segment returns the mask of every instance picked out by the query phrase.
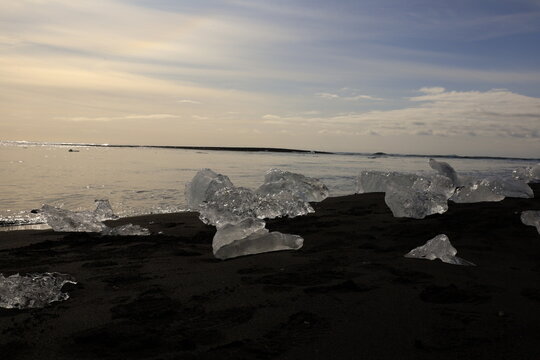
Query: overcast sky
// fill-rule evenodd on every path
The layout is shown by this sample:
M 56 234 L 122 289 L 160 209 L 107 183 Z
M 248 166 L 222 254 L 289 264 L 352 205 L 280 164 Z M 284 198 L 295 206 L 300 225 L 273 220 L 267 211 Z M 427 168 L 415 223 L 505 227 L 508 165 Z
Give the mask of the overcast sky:
M 0 140 L 13 140 L 169 145 L 289 147 L 315 150 L 540 157 L 540 0 L 414 1 L 391 0 L 335 1 L 303 0 L 193 0 L 19 0 L 0 2 Z

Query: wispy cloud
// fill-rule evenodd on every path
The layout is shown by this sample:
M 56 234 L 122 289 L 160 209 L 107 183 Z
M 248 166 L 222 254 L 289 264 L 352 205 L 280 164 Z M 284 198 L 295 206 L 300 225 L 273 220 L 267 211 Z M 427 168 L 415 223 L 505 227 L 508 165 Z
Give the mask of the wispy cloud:
M 128 114 L 130 115 L 116 116 L 88 117 L 61 117 L 56 119 L 61 120 L 79 122 L 105 122 L 123 120 L 147 120 L 166 119 L 179 118 L 179 115 L 165 114 Z
M 194 100 L 186 99 L 181 99 L 176 102 L 189 104 L 193 104 L 197 105 L 202 104 L 202 102 Z

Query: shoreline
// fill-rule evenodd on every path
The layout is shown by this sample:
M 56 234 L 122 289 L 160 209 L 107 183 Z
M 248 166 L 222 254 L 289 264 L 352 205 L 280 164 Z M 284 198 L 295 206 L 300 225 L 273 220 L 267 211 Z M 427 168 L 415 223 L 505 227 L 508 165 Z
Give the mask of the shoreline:
M 457 204 L 450 202 L 448 212 L 418 220 L 393 217 L 380 192 L 329 198 L 320 203 L 314 203 L 315 213 L 300 217 L 269 220 L 266 226 L 272 231 L 301 235 L 305 240 L 301 250 L 267 253 L 221 261 L 213 257 L 210 245 L 216 228 L 203 224 L 193 212 L 136 216 L 108 222 L 117 225 L 131 223 L 150 228 L 153 235 L 117 237 L 85 233 L 57 233 L 51 230 L 27 230 L 0 233 L 0 274 L 55 271 L 73 275 L 79 284 L 65 286 L 71 297 L 42 309 L 20 310 L 0 309 L 0 350 L 8 359 L 105 359 L 112 358 L 167 359 L 344 359 L 353 358 L 384 359 L 454 359 L 458 357 L 480 359 L 538 359 L 537 335 L 540 331 L 540 235 L 534 227 L 522 224 L 518 215 L 525 210 L 540 210 L 540 184 L 533 184 L 535 199 L 506 199 L 500 202 Z M 462 267 L 435 261 L 403 258 L 404 254 L 442 232 L 447 234 L 459 257 L 475 263 L 476 267 Z

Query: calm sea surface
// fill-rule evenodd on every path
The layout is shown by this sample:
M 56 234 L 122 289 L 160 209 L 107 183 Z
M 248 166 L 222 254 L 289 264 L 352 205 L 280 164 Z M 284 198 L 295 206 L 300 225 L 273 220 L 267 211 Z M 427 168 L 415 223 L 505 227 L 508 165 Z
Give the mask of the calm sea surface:
M 185 209 L 184 188 L 200 168 L 209 168 L 230 177 L 235 185 L 256 188 L 263 182 L 264 174 L 268 169 L 277 168 L 319 178 L 330 188 L 331 196 L 336 196 L 354 193 L 356 176 L 360 170 L 389 170 L 409 172 L 429 172 L 428 157 L 376 157 L 354 154 L 315 154 L 186 150 L 176 149 L 94 147 L 71 147 L 79 152 L 69 152 L 69 147 L 46 145 L 25 145 L 0 142 L 0 225 L 16 222 L 33 223 L 40 221 L 29 210 L 41 207 L 44 203 L 72 210 L 94 210 L 94 199 L 109 199 L 115 212 L 121 216 L 180 211 Z M 534 164 L 538 161 L 443 158 L 437 160 L 449 162 L 459 173 L 480 173 L 502 175 L 509 175 L 513 169 Z

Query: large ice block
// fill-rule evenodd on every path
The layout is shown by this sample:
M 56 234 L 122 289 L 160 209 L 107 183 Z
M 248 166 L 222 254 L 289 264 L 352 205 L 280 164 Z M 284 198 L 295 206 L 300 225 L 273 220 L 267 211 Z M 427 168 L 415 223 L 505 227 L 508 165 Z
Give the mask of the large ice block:
M 459 203 L 492 202 L 503 200 L 506 197 L 529 198 L 533 198 L 534 194 L 531 188 L 524 181 L 513 178 L 491 177 L 485 178 L 473 178 L 463 181 L 462 186 L 458 187 L 455 193 L 450 200 Z
M 272 219 L 278 217 L 293 217 L 305 215 L 314 212 L 313 208 L 308 202 L 303 200 L 287 190 L 283 190 L 275 193 L 265 193 L 267 194 L 256 193 L 255 217 L 262 219 L 267 218 Z
M 525 182 L 530 183 L 540 182 L 540 163 L 534 165 L 522 168 L 519 168 L 513 171 L 513 177 L 519 180 L 521 180 Z
M 67 283 L 76 284 L 75 279 L 70 275 L 58 273 L 44 273 L 42 274 L 30 274 L 23 276 L 17 274 L 5 277 L 0 273 L 0 307 L 21 309 L 32 308 L 41 308 L 52 302 L 65 300 L 69 298 L 68 294 L 61 291 L 63 285 Z
M 200 218 L 204 223 L 220 227 L 226 224 L 232 224 L 237 223 L 247 218 L 255 217 L 256 197 L 252 190 L 246 188 L 233 186 L 222 188 L 207 196 L 207 201 L 201 204 L 199 208 Z
M 451 180 L 454 186 L 458 186 L 459 184 L 459 179 L 457 174 L 453 167 L 448 164 L 449 163 L 436 161 L 435 159 L 429 159 L 429 163 L 430 167 L 439 173 L 440 175 L 445 176 Z
M 242 256 L 284 250 L 296 250 L 301 248 L 303 244 L 303 238 L 297 235 L 285 234 L 278 232 L 270 232 L 267 229 L 263 228 L 252 233 L 246 237 L 237 239 L 229 238 L 232 241 L 214 250 L 215 257 L 221 259 L 227 259 Z
M 191 182 L 187 183 L 185 189 L 185 197 L 187 204 L 191 209 L 195 210 L 199 209 L 201 204 L 206 201 L 217 191 L 227 187 L 232 188 L 234 185 L 227 176 L 215 172 L 209 169 L 200 169 L 194 177 Z
M 55 207 L 46 204 L 42 206 L 41 211 L 48 225 L 52 227 L 54 231 L 65 232 L 101 232 L 108 227 L 99 220 L 94 212 L 85 211 L 77 212 L 72 211 Z
M 395 217 L 407 217 L 420 219 L 433 214 L 442 214 L 448 210 L 448 206 L 447 202 L 454 190 L 453 184 L 449 178 L 438 175 L 431 178 L 427 177 L 419 177 L 414 181 L 412 185 L 405 185 L 402 183 L 389 182 L 385 195 L 385 202 L 392 212 Z
M 387 186 L 391 183 L 403 186 L 405 187 L 410 186 L 416 181 L 418 177 L 416 174 L 412 174 L 396 172 L 372 171 L 361 171 L 356 180 L 356 193 L 386 192 Z
M 539 234 L 540 234 L 540 210 L 530 210 L 526 211 L 522 211 L 520 218 L 523 224 L 531 226 L 535 226 Z
M 294 173 L 273 168 L 266 173 L 264 182 L 256 191 L 259 195 L 273 194 L 285 191 L 289 192 L 294 196 L 299 198 L 307 202 L 319 202 L 328 197 L 329 191 L 325 184 L 318 179 L 305 176 L 301 174 Z
M 260 219 L 252 218 L 247 218 L 235 224 L 226 224 L 221 227 L 217 229 L 216 233 L 214 236 L 212 244 L 214 254 L 222 247 L 231 243 L 237 240 L 246 238 L 248 236 L 265 228 L 265 221 Z
M 457 250 L 452 246 L 448 237 L 444 234 L 441 234 L 428 241 L 427 241 L 425 245 L 418 247 L 412 250 L 404 256 L 408 258 L 415 258 L 433 260 L 437 259 L 437 258 L 446 263 L 457 265 L 476 266 L 473 263 L 456 256 Z

